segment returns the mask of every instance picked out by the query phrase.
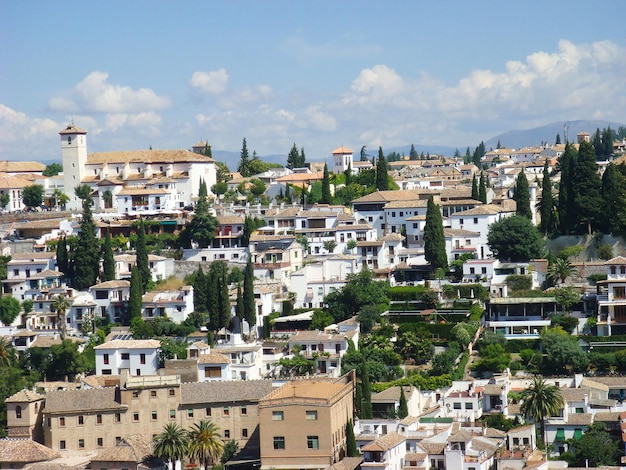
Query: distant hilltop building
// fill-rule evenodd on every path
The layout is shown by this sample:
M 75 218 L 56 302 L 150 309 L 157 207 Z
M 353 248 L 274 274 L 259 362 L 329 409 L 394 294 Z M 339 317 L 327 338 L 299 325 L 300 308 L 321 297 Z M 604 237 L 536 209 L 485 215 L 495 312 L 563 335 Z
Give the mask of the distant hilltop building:
M 85 184 L 91 187 L 95 210 L 111 209 L 121 213 L 140 213 L 148 211 L 172 211 L 184 208 L 197 196 L 201 179 L 205 181 L 209 190 L 216 182 L 216 172 L 215 161 L 201 153 L 205 149 L 194 146 L 194 152 L 186 150 L 136 150 L 105 152 L 87 154 L 87 132 L 72 124 L 60 131 L 64 176 L 64 189 L 70 200 L 67 205 L 67 210 L 78 210 L 82 208 L 80 199 L 74 194 L 74 188 Z

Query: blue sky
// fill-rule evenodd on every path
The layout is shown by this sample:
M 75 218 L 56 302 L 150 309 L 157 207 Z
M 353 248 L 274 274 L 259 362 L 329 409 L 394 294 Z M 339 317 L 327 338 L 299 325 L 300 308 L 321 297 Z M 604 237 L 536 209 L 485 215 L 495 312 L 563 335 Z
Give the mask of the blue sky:
M 287 154 L 294 142 L 305 149 L 308 160 L 324 160 L 341 144 L 359 150 L 364 144 L 372 154 L 380 145 L 385 149 L 413 143 L 466 148 L 508 130 L 532 128 L 560 120 L 597 119 L 626 122 L 626 30 L 622 25 L 623 1 L 390 1 L 319 0 L 315 1 L 43 1 L 0 1 L 0 160 L 44 160 L 61 158 L 58 131 L 71 121 L 88 131 L 89 152 L 153 148 L 188 148 L 202 138 L 218 150 L 240 151 L 243 137 L 259 155 Z

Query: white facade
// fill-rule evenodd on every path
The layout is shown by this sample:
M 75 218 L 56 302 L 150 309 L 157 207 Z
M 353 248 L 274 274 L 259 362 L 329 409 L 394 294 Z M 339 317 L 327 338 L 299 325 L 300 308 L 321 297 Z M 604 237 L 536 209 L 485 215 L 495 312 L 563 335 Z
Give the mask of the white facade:
M 483 259 L 488 258 L 493 255 L 488 244 L 487 239 L 490 225 L 495 222 L 499 221 L 508 216 L 514 215 L 514 212 L 506 212 L 500 207 L 493 205 L 480 206 L 464 211 L 454 213 L 449 216 L 450 228 L 456 229 L 466 230 L 479 233 L 480 235 L 476 249 L 477 259 Z
M 177 324 L 183 323 L 194 310 L 193 301 L 193 286 L 185 286 L 177 291 L 154 291 L 148 292 L 142 296 L 142 319 L 147 320 L 158 318 L 166 318 Z
M 124 311 L 130 296 L 130 282 L 126 280 L 116 280 L 105 282 L 91 286 L 89 290 L 96 304 L 95 311 L 95 315 L 103 318 L 108 317 L 111 322 L 119 322 Z
M 82 210 L 82 205 L 81 201 L 74 193 L 74 189 L 82 184 L 83 178 L 86 174 L 87 154 L 87 141 L 86 136 L 87 132 L 77 127 L 72 124 L 67 126 L 64 130 L 60 131 L 62 154 L 64 185 L 64 191 L 70 200 L 66 205 L 67 210 Z
M 332 151 L 333 165 L 333 170 L 332 170 L 334 174 L 339 174 L 344 172 L 350 167 L 353 173 L 355 173 L 353 158 L 353 150 L 343 146 L 342 146 Z
M 113 340 L 95 347 L 96 375 L 121 375 L 122 370 L 128 370 L 131 376 L 156 375 L 159 367 L 159 361 L 158 352 L 160 348 L 160 342 L 156 340 Z
M 148 258 L 150 271 L 152 280 L 155 282 L 166 279 L 174 273 L 174 259 L 150 254 L 149 253 Z M 132 270 L 136 263 L 136 255 L 132 254 L 122 254 L 114 256 L 116 275 L 116 279 L 130 279 Z

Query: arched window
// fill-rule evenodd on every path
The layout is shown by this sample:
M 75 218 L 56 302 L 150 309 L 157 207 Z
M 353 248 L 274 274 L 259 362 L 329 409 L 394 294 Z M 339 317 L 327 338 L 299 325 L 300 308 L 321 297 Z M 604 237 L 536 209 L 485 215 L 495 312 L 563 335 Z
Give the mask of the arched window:
M 22 410 L 21 406 L 17 405 L 15 409 L 16 417 L 17 419 L 21 419 L 22 417 Z

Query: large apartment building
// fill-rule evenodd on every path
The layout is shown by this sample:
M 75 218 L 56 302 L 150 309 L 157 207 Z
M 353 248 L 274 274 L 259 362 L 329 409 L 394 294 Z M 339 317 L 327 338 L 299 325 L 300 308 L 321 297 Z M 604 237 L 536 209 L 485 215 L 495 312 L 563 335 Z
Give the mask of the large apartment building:
M 354 416 L 353 396 L 355 383 L 354 371 L 334 380 L 301 380 L 291 381 L 259 401 L 260 442 L 262 469 L 323 469 L 341 460 L 346 454 L 346 425 Z

